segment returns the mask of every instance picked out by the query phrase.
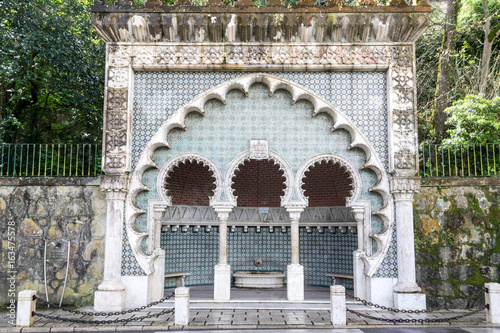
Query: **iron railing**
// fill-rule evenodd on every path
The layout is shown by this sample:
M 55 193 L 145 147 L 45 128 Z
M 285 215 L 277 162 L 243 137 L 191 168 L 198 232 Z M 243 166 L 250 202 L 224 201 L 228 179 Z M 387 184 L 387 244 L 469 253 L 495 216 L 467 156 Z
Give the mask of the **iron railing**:
M 421 144 L 419 149 L 420 173 L 420 177 L 498 177 L 500 174 L 500 143 L 485 143 L 483 144 L 449 145 L 439 144 Z
M 96 144 L 13 144 L 5 143 L 0 145 L 1 149 L 0 156 L 0 177 L 91 177 L 101 175 L 101 146 Z

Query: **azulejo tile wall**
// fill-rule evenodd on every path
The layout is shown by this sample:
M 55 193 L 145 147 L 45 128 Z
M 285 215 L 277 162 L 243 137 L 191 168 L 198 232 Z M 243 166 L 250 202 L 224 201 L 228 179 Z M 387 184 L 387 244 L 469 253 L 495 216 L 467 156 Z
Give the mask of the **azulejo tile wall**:
M 369 138 L 385 167 L 388 168 L 387 151 L 388 142 L 387 125 L 387 81 L 385 72 L 269 72 L 268 74 L 277 76 L 301 85 L 327 100 L 343 113 Z M 217 85 L 249 73 L 245 72 L 136 72 L 134 76 L 134 99 L 133 122 L 132 163 L 134 167 L 147 142 L 163 123 L 181 107 L 198 95 Z
M 196 234 L 191 227 L 187 232 L 163 232 L 161 236 L 161 247 L 166 250 L 165 272 L 188 271 L 192 273 L 186 280 L 187 285 L 195 285 L 212 284 L 214 277 L 214 267 L 217 263 L 218 257 L 218 229 L 213 227 L 209 233 L 202 227 Z M 307 233 L 305 228 L 300 228 L 300 261 L 304 268 L 306 285 L 327 286 L 331 285 L 331 279 L 326 274 L 335 273 L 353 275 L 352 254 L 357 245 L 356 235 L 348 233 L 333 233 L 327 232 L 319 233 L 317 229 L 313 229 L 311 233 Z M 287 266 L 290 262 L 290 229 L 283 233 L 280 229 L 275 229 L 273 233 L 263 227 L 259 233 L 255 227 L 250 227 L 246 233 L 241 226 L 234 231 L 228 233 L 228 261 L 233 272 L 244 270 L 268 270 L 286 272 Z M 352 280 L 340 280 L 346 288 L 352 289 Z M 262 267 L 255 267 L 254 262 L 257 258 L 262 259 L 263 263 Z M 175 283 L 171 282 L 166 287 L 173 287 Z
M 168 139 L 172 149 L 157 149 L 153 158 L 160 167 L 171 157 L 183 152 L 192 151 L 204 154 L 214 160 L 223 172 L 233 158 L 248 149 L 249 139 L 262 138 L 268 139 L 270 148 L 285 158 L 294 171 L 308 158 L 320 153 L 331 152 L 347 157 L 359 170 L 365 161 L 364 153 L 358 149 L 347 150 L 351 140 L 347 131 L 337 130 L 332 133 L 332 119 L 324 113 L 312 118 L 312 107 L 308 101 L 300 101 L 292 106 L 289 92 L 279 91 L 269 98 L 267 86 L 258 84 L 251 87 L 249 98 L 236 90 L 228 93 L 226 106 L 215 100 L 209 101 L 205 108 L 205 117 L 193 112 L 186 117 L 187 131 L 177 129 L 170 132 Z M 369 139 L 387 170 L 387 146 L 386 73 L 367 72 L 351 73 L 297 72 L 293 73 L 270 73 L 302 85 L 328 100 L 351 119 Z M 163 123 L 182 106 L 197 95 L 221 83 L 245 74 L 232 72 L 139 72 L 135 74 L 132 152 L 132 160 L 134 166 L 147 142 Z M 382 207 L 382 201 L 379 195 L 368 191 L 376 182 L 376 175 L 368 170 L 361 170 L 363 185 L 362 199 L 372 201 L 372 212 Z M 149 199 L 158 199 L 155 184 L 158 170 L 150 169 L 144 173 L 142 181 L 152 191 L 139 193 L 136 200 L 139 207 L 145 209 Z M 139 269 L 128 249 L 124 247 L 122 271 L 123 275 L 139 275 Z M 395 247 L 391 246 L 390 263 L 387 257 L 377 275 L 384 277 L 395 276 Z M 146 227 L 146 215 L 140 215 L 136 222 L 137 229 L 144 231 Z M 382 230 L 382 222 L 378 217 L 372 216 L 372 227 L 375 232 Z

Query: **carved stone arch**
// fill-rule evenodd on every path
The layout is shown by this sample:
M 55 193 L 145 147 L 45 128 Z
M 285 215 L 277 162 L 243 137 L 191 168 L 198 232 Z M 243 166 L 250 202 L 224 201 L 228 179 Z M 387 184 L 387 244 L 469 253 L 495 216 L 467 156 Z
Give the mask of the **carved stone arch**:
M 237 206 L 237 199 L 232 188 L 233 182 L 233 178 L 237 169 L 246 162 L 250 160 L 250 151 L 245 151 L 234 158 L 229 165 L 224 176 L 224 186 L 225 196 L 228 200 L 227 201 L 233 206 Z M 291 199 L 293 191 L 294 178 L 294 174 L 288 163 L 280 155 L 273 151 L 269 151 L 269 160 L 273 160 L 275 164 L 279 165 L 279 170 L 283 171 L 285 179 L 285 194 L 281 198 L 281 206 L 285 206 Z
M 164 182 L 167 177 L 169 172 L 175 167 L 186 161 L 201 163 L 209 168 L 209 171 L 213 171 L 213 176 L 215 179 L 215 183 L 216 187 L 214 191 L 214 195 L 210 198 L 211 204 L 215 199 L 220 197 L 222 190 L 223 179 L 219 168 L 211 159 L 207 157 L 202 154 L 196 153 L 184 153 L 175 156 L 171 158 L 163 165 L 158 174 L 156 185 L 158 195 L 161 201 L 168 205 L 171 205 L 171 197 L 167 195 L 166 190 L 163 186 Z
M 148 232 L 140 232 L 135 226 L 136 218 L 147 211 L 138 207 L 136 203 L 137 195 L 142 192 L 151 190 L 141 182 L 145 171 L 151 168 L 159 168 L 153 160 L 153 155 L 156 149 L 163 147 L 170 148 L 167 139 L 169 131 L 175 128 L 186 129 L 185 118 L 189 113 L 194 111 L 204 115 L 205 104 L 212 99 L 216 99 L 225 104 L 225 99 L 228 92 L 234 89 L 242 90 L 246 97 L 251 86 L 256 83 L 262 83 L 268 86 L 271 97 L 278 89 L 284 89 L 291 94 L 293 103 L 303 99 L 307 100 L 314 106 L 313 116 L 323 112 L 331 116 L 334 124 L 332 130 L 343 129 L 349 132 L 352 141 L 348 149 L 359 148 L 365 152 L 366 161 L 362 168 L 372 169 L 377 176 L 377 182 L 370 190 L 380 194 L 384 200 L 383 207 L 373 214 L 379 215 L 384 222 L 384 229 L 381 233 L 372 235 L 379 245 L 377 255 L 363 258 L 371 268 L 366 274 L 373 275 L 388 249 L 393 229 L 393 200 L 390 196 L 388 178 L 383 166 L 374 149 L 360 130 L 343 114 L 327 101 L 312 92 L 293 82 L 272 75 L 261 73 L 251 73 L 221 84 L 199 95 L 182 107 L 162 125 L 146 146 L 139 159 L 136 167 L 132 174 L 129 193 L 127 197 L 125 211 L 125 223 L 127 235 L 133 252 L 139 264 L 148 275 L 154 273 L 153 264 L 156 255 L 145 254 L 141 245 L 144 239 L 148 236 Z M 227 204 L 230 197 L 227 188 L 230 183 L 224 177 L 223 190 L 218 198 L 214 197 L 212 206 L 219 203 Z M 298 203 L 295 191 L 287 190 L 282 202 L 283 205 Z M 295 184 L 294 174 L 285 168 L 288 184 Z M 275 154 L 271 156 L 283 166 L 287 165 L 283 159 Z
M 353 208 L 353 214 L 355 208 L 366 205 L 367 201 L 361 201 L 360 198 L 362 191 L 362 180 L 358 169 L 349 160 L 342 156 L 330 153 L 325 153 L 314 156 L 304 162 L 299 168 L 295 178 L 294 189 L 299 196 L 299 200 L 306 201 L 309 199 L 304 195 L 304 189 L 303 189 L 305 173 L 317 163 L 325 161 L 331 161 L 346 168 L 353 183 L 353 189 L 350 197 L 346 198 L 346 206 Z M 365 274 L 371 276 L 375 273 L 382 261 L 389 248 L 392 234 L 394 227 L 393 216 L 384 212 L 385 205 L 380 211 L 372 213 L 381 217 L 384 223 L 384 229 L 379 233 L 375 234 L 371 233 L 370 237 L 376 241 L 377 245 L 377 250 L 374 254 L 361 256 L 365 263 Z M 379 193 L 388 207 L 393 207 L 392 197 L 388 191 L 373 188 L 368 191 L 375 191 Z M 383 188 L 389 185 L 387 177 L 380 180 L 379 188 Z M 371 223 L 371 219 L 368 215 L 364 217 L 365 223 Z
M 350 194 L 350 197 L 346 198 L 347 207 L 359 201 L 362 189 L 362 181 L 359 172 L 353 164 L 348 160 L 340 155 L 327 153 L 329 154 L 322 154 L 314 156 L 304 162 L 299 168 L 295 179 L 294 188 L 300 199 L 300 200 L 307 201 L 307 197 L 305 197 L 303 188 L 305 173 L 311 169 L 317 163 L 332 161 L 334 164 L 338 164 L 346 168 L 350 176 L 349 177 L 353 183 L 353 189 Z

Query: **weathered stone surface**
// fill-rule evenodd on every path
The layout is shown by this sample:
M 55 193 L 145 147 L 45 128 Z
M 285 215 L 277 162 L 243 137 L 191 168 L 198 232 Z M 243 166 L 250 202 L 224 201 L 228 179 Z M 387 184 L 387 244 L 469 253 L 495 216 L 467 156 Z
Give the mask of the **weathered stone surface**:
M 92 304 L 93 293 L 102 277 L 102 255 L 104 244 L 106 208 L 104 195 L 100 190 L 98 181 L 79 179 L 31 179 L 17 178 L 15 179 L 0 179 L 0 231 L 2 246 L 1 265 L 6 268 L 9 260 L 8 253 L 9 241 L 7 233 L 8 223 L 15 229 L 15 265 L 18 290 L 29 289 L 37 290 L 39 295 L 45 295 L 43 264 L 45 241 L 47 239 L 47 279 L 49 299 L 54 302 L 60 299 L 66 274 L 66 265 L 68 246 L 70 246 L 70 259 L 67 286 L 64 296 L 63 304 L 80 306 Z M 0 273 L 0 305 L 9 301 L 7 294 L 7 272 L 3 269 Z
M 439 186 L 422 186 L 420 193 L 415 196 L 415 233 L 417 256 L 417 275 L 418 283 L 427 295 L 429 307 L 470 307 L 484 304 L 482 288 L 485 282 L 498 281 L 500 266 L 499 246 L 500 242 L 500 200 L 497 186 L 472 186 L 477 183 L 483 185 L 484 181 L 471 180 L 471 187 L 462 180 L 452 180 L 448 183 L 452 186 L 445 187 L 443 180 L 423 181 L 425 183 Z
M 28 218 L 23 220 L 21 224 L 20 229 L 23 235 L 27 237 L 33 236 L 35 237 L 39 236 L 43 236 L 43 230 L 32 220 Z

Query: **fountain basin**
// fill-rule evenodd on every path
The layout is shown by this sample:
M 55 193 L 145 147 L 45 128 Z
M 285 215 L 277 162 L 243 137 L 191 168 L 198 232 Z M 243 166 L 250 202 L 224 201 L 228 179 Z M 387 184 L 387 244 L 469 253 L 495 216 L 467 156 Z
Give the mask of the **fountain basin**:
M 286 275 L 280 272 L 272 271 L 262 271 L 256 270 L 254 271 L 240 271 L 233 274 L 233 276 L 235 279 L 235 287 L 246 288 L 255 288 L 259 289 L 272 288 L 279 288 L 285 286 L 283 281 Z

